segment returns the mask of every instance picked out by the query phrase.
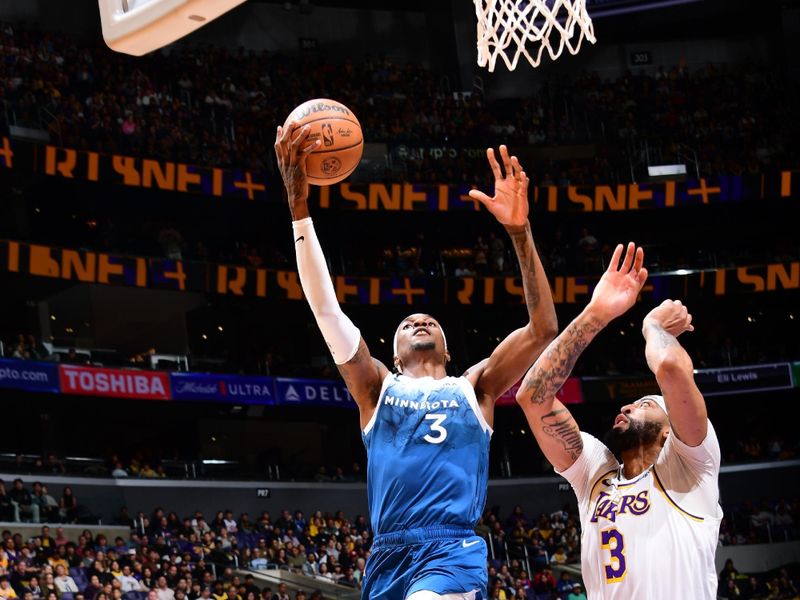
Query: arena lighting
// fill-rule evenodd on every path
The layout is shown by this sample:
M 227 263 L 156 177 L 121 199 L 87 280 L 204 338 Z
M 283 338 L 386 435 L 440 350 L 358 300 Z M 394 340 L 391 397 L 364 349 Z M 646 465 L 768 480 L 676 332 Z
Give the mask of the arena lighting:
M 167 45 L 189 34 L 237 6 L 246 0 L 98 0 L 102 27 L 103 36 L 108 46 L 116 51 L 137 56 L 141 56 Z
M 695 274 L 705 272 L 713 272 L 716 270 L 712 268 L 704 268 L 694 269 L 681 268 L 671 271 L 662 271 L 654 272 L 650 274 L 651 277 L 670 276 L 682 276 Z
M 674 164 L 670 165 L 648 165 L 648 176 L 655 177 L 685 176 L 687 172 L 686 164 Z

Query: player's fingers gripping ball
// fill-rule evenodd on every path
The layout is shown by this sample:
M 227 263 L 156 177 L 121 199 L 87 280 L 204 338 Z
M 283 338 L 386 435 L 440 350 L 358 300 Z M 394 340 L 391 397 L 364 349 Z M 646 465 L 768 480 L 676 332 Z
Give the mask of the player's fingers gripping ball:
M 362 131 L 359 121 L 351 110 L 335 100 L 320 98 L 307 101 L 295 108 L 287 118 L 284 128 L 294 121 L 301 127 L 305 125 L 309 125 L 309 134 L 307 139 L 310 143 L 318 139 L 321 143 L 309 155 L 307 161 L 307 179 L 309 183 L 320 186 L 325 186 L 340 182 L 351 174 L 358 165 L 362 155 L 364 143 Z

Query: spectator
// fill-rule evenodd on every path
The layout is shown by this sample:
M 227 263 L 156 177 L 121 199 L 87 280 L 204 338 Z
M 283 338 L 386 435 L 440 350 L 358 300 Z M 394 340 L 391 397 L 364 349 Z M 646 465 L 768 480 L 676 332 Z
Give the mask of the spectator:
M 96 596 L 102 591 L 102 587 L 98 575 L 93 574 L 89 576 L 89 583 L 83 591 L 86 600 L 96 600 Z
M 554 553 L 551 558 L 551 564 L 562 565 L 567 563 L 567 556 L 565 548 L 563 546 L 559 546 Z
M 42 577 L 42 582 L 41 584 L 44 598 L 51 600 L 51 594 L 55 594 L 57 600 L 61 593 L 56 585 L 54 576 L 52 572 L 45 572 Z
M 484 239 L 482 235 L 478 235 L 473 250 L 473 263 L 476 273 L 480 276 L 484 276 L 488 274 L 488 266 L 489 244 Z
M 326 467 L 323 465 L 321 465 L 317 473 L 314 477 L 314 481 L 319 482 L 327 482 L 331 481 L 331 477 L 328 475 Z
M 739 571 L 735 567 L 732 559 L 728 558 L 725 563 L 722 571 L 720 572 L 719 577 L 720 581 L 725 581 L 729 579 L 735 579 L 739 577 Z
M 288 587 L 286 583 L 279 583 L 277 590 L 277 592 L 274 596 L 275 600 L 290 600 L 288 592 Z
M 537 573 L 534 577 L 532 586 L 535 600 L 549 600 L 551 594 L 556 588 L 556 582 L 551 569 L 549 566 L 545 566 L 541 571 Z
M 67 558 L 66 546 L 55 546 L 55 541 L 51 538 L 50 542 L 54 548 L 54 551 L 51 550 L 50 556 L 48 558 L 48 562 L 53 569 L 55 569 L 59 566 L 63 567 L 64 571 L 68 573 L 69 565 Z
M 72 364 L 77 365 L 88 364 L 88 357 L 84 354 L 78 354 L 75 348 L 69 347 L 66 354 L 61 357 L 60 362 L 67 364 Z
M 32 497 L 29 491 L 25 488 L 22 480 L 18 478 L 13 481 L 13 488 L 9 494 L 9 496 L 15 509 L 15 521 L 29 520 L 34 523 L 39 523 L 39 506 L 33 503 Z
M 30 579 L 27 584 L 23 588 L 23 593 L 29 592 L 34 598 L 39 599 L 44 598 L 44 591 L 39 584 L 39 578 L 34 576 L 30 576 Z
M 135 578 L 132 574 L 131 568 L 128 564 L 122 567 L 122 573 L 115 578 L 120 582 L 123 593 L 142 591 L 142 587 L 138 579 Z
M 570 593 L 566 596 L 567 600 L 587 600 L 587 597 L 585 593 L 581 584 L 579 583 L 575 583 Z
M 154 575 L 152 568 L 148 566 L 143 567 L 140 581 L 140 585 L 143 591 L 154 591 L 157 585 L 157 581 Z M 148 595 L 148 600 L 149 600 L 149 593 Z
M 238 530 L 237 523 L 235 519 L 231 510 L 226 510 L 223 520 L 223 525 L 226 531 L 231 534 L 236 533 Z
M 5 483 L 0 479 L 0 521 L 18 521 L 16 514 L 16 508 L 5 488 Z
M 174 600 L 175 594 L 173 590 L 168 587 L 167 581 L 166 577 L 162 576 L 158 577 L 157 584 L 155 591 L 157 600 Z
M 4 575 L 0 575 L 0 598 L 4 600 L 14 600 L 18 598 L 17 593 L 11 585 L 8 576 Z
M 741 593 L 741 597 L 749 600 L 754 599 L 765 598 L 769 595 L 769 591 L 767 587 L 758 577 L 751 575 L 746 582 L 743 582 L 740 587 Z
M 560 596 L 565 597 L 567 596 L 568 592 L 572 591 L 575 583 L 572 579 L 571 573 L 567 571 L 562 571 L 557 585 L 556 590 Z
M 139 472 L 139 477 L 146 478 L 157 478 L 158 474 L 149 464 L 145 463 Z
M 470 277 L 475 275 L 475 272 L 468 268 L 467 264 L 465 260 L 460 260 L 457 267 L 454 271 L 454 277 Z
M 59 502 L 59 511 L 62 518 L 66 519 L 66 522 L 73 523 L 77 521 L 78 507 L 77 500 L 72 491 L 71 486 L 65 486 L 62 492 L 62 496 Z
M 73 578 L 67 574 L 65 567 L 60 564 L 55 567 L 55 574 L 54 583 L 59 592 L 62 593 L 66 592 L 75 593 L 79 591 L 78 587 Z
M 718 591 L 718 596 L 730 600 L 738 599 L 742 598 L 742 594 L 737 584 L 737 579 L 731 578 L 720 581 L 720 588 Z
M 111 476 L 115 478 L 128 477 L 128 473 L 124 468 L 121 462 L 117 461 L 114 465 L 114 469 L 112 471 Z
M 500 274 L 504 272 L 505 264 L 505 255 L 506 251 L 504 242 L 492 231 L 489 235 L 489 253 L 492 271 L 495 274 Z
M 55 503 L 53 498 L 46 494 L 46 490 L 42 484 L 38 481 L 33 483 L 33 493 L 31 499 L 32 503 L 37 506 L 40 519 L 46 522 L 52 522 L 57 520 L 58 506 L 50 504 L 51 499 Z M 47 540 L 42 540 L 44 547 L 48 549 L 53 548 L 48 544 L 53 541 L 51 537 Z

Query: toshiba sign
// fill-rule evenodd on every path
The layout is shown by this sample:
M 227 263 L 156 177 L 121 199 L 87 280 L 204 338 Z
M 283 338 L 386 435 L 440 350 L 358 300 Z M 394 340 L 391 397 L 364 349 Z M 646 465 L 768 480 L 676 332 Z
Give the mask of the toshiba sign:
M 166 400 L 170 398 L 168 373 L 73 366 L 67 365 L 60 365 L 59 370 L 60 382 L 62 393 L 85 395 L 160 400 Z

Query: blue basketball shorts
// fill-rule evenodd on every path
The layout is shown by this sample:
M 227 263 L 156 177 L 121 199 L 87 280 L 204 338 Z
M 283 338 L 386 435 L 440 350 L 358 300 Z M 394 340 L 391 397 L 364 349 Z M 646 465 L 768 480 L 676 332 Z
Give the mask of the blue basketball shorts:
M 375 538 L 362 583 L 362 600 L 403 600 L 415 592 L 426 591 L 442 594 L 466 593 L 477 589 L 476 600 L 487 599 L 487 549 L 485 541 L 471 530 L 455 527 L 435 526 L 379 535 Z

